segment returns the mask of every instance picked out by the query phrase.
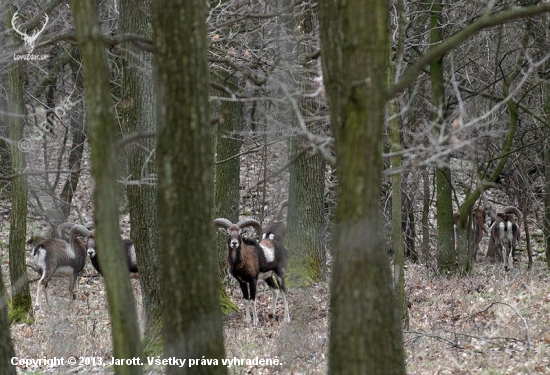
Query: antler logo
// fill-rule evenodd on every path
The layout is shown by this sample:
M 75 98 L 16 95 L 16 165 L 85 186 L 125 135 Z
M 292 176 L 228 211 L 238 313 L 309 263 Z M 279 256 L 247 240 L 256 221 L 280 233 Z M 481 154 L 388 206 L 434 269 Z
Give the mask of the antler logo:
M 19 30 L 15 24 L 18 19 L 18 11 L 16 11 L 13 16 L 11 22 L 14 31 L 21 36 L 25 43 L 26 49 L 29 54 L 33 52 L 35 45 L 35 43 L 39 36 L 44 30 L 49 20 L 48 14 L 44 14 L 45 18 L 44 22 L 41 29 L 37 31 L 33 31 L 32 35 L 27 35 L 27 33 Z

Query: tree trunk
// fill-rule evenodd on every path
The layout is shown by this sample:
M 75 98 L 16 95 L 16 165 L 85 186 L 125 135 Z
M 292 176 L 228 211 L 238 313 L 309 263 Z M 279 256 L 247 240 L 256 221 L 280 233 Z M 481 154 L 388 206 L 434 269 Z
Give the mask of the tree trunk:
M 24 174 L 12 179 L 12 207 L 9 240 L 9 263 L 12 303 L 10 313 L 11 321 L 24 322 L 29 319 L 33 312 L 27 273 L 25 244 L 26 240 L 27 202 L 28 193 L 27 178 Z M 23 141 L 25 108 L 23 94 L 22 70 L 20 61 L 13 61 L 7 66 L 8 76 L 8 115 L 9 136 L 12 141 L 10 146 L 12 167 L 11 172 L 14 176 L 24 172 L 26 168 L 25 148 L 21 147 Z M 16 36 L 7 37 L 8 49 L 13 49 L 19 42 Z M 9 7 L 5 12 L 5 24 L 9 25 L 14 11 Z
M 544 225 L 545 251 L 547 268 L 550 269 L 550 194 L 545 194 L 544 203 Z M 550 191 L 550 145 L 548 139 L 547 139 L 544 152 L 544 164 L 545 166 L 544 171 L 545 191 Z M 546 106 L 547 110 L 550 110 L 550 84 L 546 83 L 546 89 L 547 101 Z M 550 131 L 550 117 L 547 121 L 549 122 L 547 128 L 546 132 L 549 133 Z
M 215 229 L 212 223 L 214 212 L 212 127 L 210 123 L 208 98 L 209 90 L 205 14 L 205 2 L 200 0 L 164 0 L 154 3 L 153 16 L 155 59 L 155 87 L 158 103 L 157 117 L 158 134 L 157 157 L 159 182 L 158 191 L 159 233 L 163 275 L 162 288 L 164 307 L 164 337 L 166 357 L 205 359 L 221 362 L 224 355 L 222 316 L 219 301 L 217 256 L 214 247 L 213 235 Z M 228 370 L 223 366 L 198 366 L 188 367 L 167 366 L 166 374 L 225 374 Z
M 386 78 L 385 69 L 389 52 L 388 3 L 382 0 L 319 0 L 320 28 L 322 47 L 323 76 L 330 107 L 331 124 L 335 140 L 338 182 L 333 252 L 334 256 L 331 301 L 329 362 L 329 374 L 405 374 L 405 365 L 400 320 L 393 291 L 388 256 L 385 250 L 379 207 L 385 97 Z
M 144 328 L 143 340 L 145 353 L 150 357 L 161 353 L 162 316 L 161 273 L 157 218 L 157 191 L 154 180 L 156 174 L 155 139 L 150 137 L 142 137 L 126 147 L 130 180 L 133 182 L 127 186 L 127 193 L 131 224 L 131 237 L 135 244 L 143 301 L 142 315 Z M 153 55 L 128 43 L 124 51 L 125 59 L 123 67 L 122 90 L 122 97 L 120 109 L 123 132 L 127 135 L 152 132 L 156 129 L 154 115 L 154 101 L 152 75 Z M 151 0 L 121 0 L 120 27 L 122 33 L 131 33 L 145 37 L 152 38 L 152 29 L 147 16 L 151 9 Z
M 305 136 L 298 136 L 290 139 L 289 146 L 289 159 L 291 163 L 289 169 L 289 187 L 286 246 L 289 250 L 289 263 L 287 275 L 287 284 L 291 287 L 304 287 L 324 279 L 326 261 L 325 250 L 325 231 L 324 204 L 325 182 L 325 161 L 319 153 L 312 154 L 305 152 L 306 148 L 311 146 Z M 297 32 L 297 46 L 285 46 L 285 48 L 297 48 L 299 52 L 297 56 L 310 56 L 314 54 L 313 48 L 306 42 L 312 38 L 314 31 L 314 20 L 315 14 L 311 8 L 299 15 L 295 23 L 301 27 L 293 25 L 294 18 L 288 22 L 288 33 Z M 316 60 L 307 59 L 303 62 L 299 61 L 303 66 L 305 72 L 300 83 L 304 92 L 312 92 L 313 73 Z M 300 103 L 301 111 L 306 114 L 319 112 L 317 100 L 312 98 L 301 98 Z M 322 129 L 317 122 L 313 121 L 309 123 L 307 131 L 312 132 L 316 129 Z M 293 82 L 293 79 L 287 79 L 287 83 Z
M 10 328 L 10 321 L 8 317 L 8 297 L 3 280 L 2 273 L 0 269 L 0 374 L 12 375 L 16 375 L 16 371 L 15 366 L 12 365 L 11 360 L 15 355 L 14 349 L 11 337 Z
M 404 273 L 405 249 L 403 227 L 403 205 L 402 201 L 403 191 L 403 176 L 401 172 L 397 172 L 392 177 L 392 200 L 391 219 L 392 223 L 391 240 L 394 252 L 393 271 L 393 282 L 403 327 L 407 328 L 409 325 L 409 318 L 405 288 Z M 402 125 L 398 98 L 388 102 L 387 106 L 388 116 L 390 118 L 389 127 L 390 134 L 391 152 L 397 154 L 391 160 L 392 169 L 399 171 L 402 167 L 402 157 L 398 155 L 402 148 Z M 403 15 L 404 9 L 403 0 L 399 0 L 398 3 L 399 20 L 398 29 L 397 61 L 402 61 L 404 42 L 404 28 Z M 388 85 L 391 85 L 394 79 L 395 69 L 392 63 L 392 56 L 390 52 L 388 64 Z
M 453 218 L 451 173 L 449 165 L 450 158 L 446 155 L 442 161 L 443 166 L 436 168 L 435 172 L 436 178 L 436 199 L 437 221 L 437 250 L 438 268 L 441 273 L 454 272 L 456 269 L 456 259 L 455 242 Z M 435 115 L 434 121 L 439 125 L 435 128 L 440 132 L 445 132 L 445 127 L 441 126 L 445 120 L 444 115 L 444 101 L 445 95 L 443 71 L 443 58 L 439 58 L 431 62 L 430 69 L 432 88 L 432 93 L 434 105 L 438 111 Z M 441 27 L 441 20 L 442 4 L 437 2 L 431 3 L 431 24 L 430 41 L 432 45 L 440 44 L 443 39 Z
M 235 102 L 223 101 L 212 107 L 216 112 L 221 121 L 217 122 L 215 147 L 216 151 L 215 188 L 215 217 L 225 217 L 233 223 L 238 222 L 240 211 L 240 152 L 242 144 L 241 134 L 237 134 L 242 130 L 244 122 L 242 104 Z M 216 237 L 216 246 L 218 258 L 220 300 L 223 313 L 229 313 L 238 309 L 237 305 L 232 302 L 226 290 L 226 285 L 224 281 L 230 280 L 227 263 L 227 237 L 219 233 Z M 231 90 L 239 89 L 236 77 L 228 77 L 226 72 L 220 71 L 210 75 L 218 84 L 228 84 Z M 216 94 L 223 96 L 229 96 L 226 92 L 217 89 Z
M 409 319 L 405 289 L 404 272 L 405 250 L 402 228 L 403 219 L 402 188 L 402 177 L 401 173 L 395 173 L 392 177 L 392 212 L 391 219 L 392 223 L 391 240 L 394 252 L 393 271 L 393 282 L 402 322 L 404 327 L 408 327 L 409 323 Z M 391 101 L 388 105 L 388 115 L 393 118 L 390 122 L 391 151 L 394 153 L 401 150 L 401 132 L 402 128 L 399 116 L 399 109 L 396 101 Z M 402 165 L 402 161 L 401 157 L 393 157 L 391 161 L 393 169 L 400 169 Z
M 421 221 L 422 225 L 422 261 L 427 264 L 430 260 L 430 230 L 429 213 L 431 204 L 430 193 L 430 176 L 429 171 L 427 166 L 422 169 L 423 193 L 422 217 Z
M 71 108 L 70 122 L 70 126 L 72 133 L 72 147 L 70 150 L 68 163 L 69 169 L 73 171 L 68 177 L 63 187 L 60 197 L 60 201 L 65 203 L 61 205 L 62 221 L 66 221 L 70 213 L 72 200 L 77 188 L 81 172 L 81 163 L 83 155 L 85 143 L 87 139 L 87 128 L 84 116 L 84 105 L 80 101 L 75 107 Z M 70 59 L 69 63 L 75 84 L 76 95 L 79 96 L 83 91 L 83 78 L 81 68 L 80 60 Z M 78 48 L 72 47 L 72 56 L 79 56 Z
M 287 225 L 288 229 L 285 244 L 289 251 L 289 267 L 287 275 L 288 285 L 292 287 L 305 287 L 319 281 L 323 280 L 325 267 L 324 224 L 324 179 L 325 163 L 320 155 L 309 155 L 303 152 L 305 145 L 303 138 L 294 138 L 290 143 L 290 160 L 294 161 L 290 164 L 289 200 L 288 204 Z
M 116 179 L 117 175 L 117 135 L 116 119 L 113 109 L 108 78 L 109 72 L 101 30 L 97 16 L 96 2 L 92 0 L 71 0 L 71 6 L 78 42 L 80 47 L 84 71 L 85 95 L 89 130 L 92 167 L 92 174 L 95 180 L 95 187 L 93 195 L 97 245 L 101 250 L 100 264 L 105 280 L 112 328 L 113 350 L 114 357 L 120 359 L 130 359 L 141 356 L 140 333 L 135 309 L 133 292 L 128 275 L 126 258 L 119 232 L 118 208 Z M 142 374 L 142 366 L 125 364 L 115 367 L 115 374 Z

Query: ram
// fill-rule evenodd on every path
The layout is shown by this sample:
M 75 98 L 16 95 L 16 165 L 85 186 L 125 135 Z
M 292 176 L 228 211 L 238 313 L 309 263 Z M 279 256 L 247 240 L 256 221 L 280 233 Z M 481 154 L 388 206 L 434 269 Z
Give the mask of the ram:
M 508 271 L 509 268 L 513 268 L 513 256 L 521 235 L 522 214 L 520 210 L 512 205 L 508 207 L 504 208 L 502 212 L 492 216 L 493 223 L 491 228 L 490 237 L 487 254 L 490 257 L 501 257 L 503 261 L 505 270 Z M 514 214 L 516 218 L 513 217 Z
M 97 243 L 94 232 L 91 232 L 86 238 L 86 247 L 87 253 L 90 258 L 92 265 L 97 272 L 102 275 L 101 270 L 99 263 L 97 248 Z M 122 240 L 125 253 L 127 261 L 128 270 L 133 273 L 138 273 L 137 261 L 134 243 L 130 238 Z M 93 228 L 94 227 L 93 223 L 89 223 L 85 225 L 89 228 Z
M 482 207 L 476 207 L 472 209 L 472 217 L 474 229 L 474 259 L 476 259 L 478 251 L 479 251 L 480 243 L 483 237 L 483 231 L 487 232 L 485 229 L 485 224 L 487 216 L 489 216 L 492 211 L 491 204 L 487 204 Z M 460 216 L 456 211 L 453 215 L 453 221 L 455 226 L 458 226 Z
M 278 207 L 277 212 L 272 223 L 267 227 L 262 237 L 264 239 L 269 239 L 277 241 L 284 245 L 286 236 L 287 224 L 286 220 L 282 220 L 282 213 L 284 208 L 288 206 L 288 202 L 289 201 L 285 200 L 280 203 Z
M 259 237 L 262 238 L 262 227 L 255 219 L 244 219 L 235 224 L 224 218 L 216 218 L 213 223 L 227 236 L 228 252 L 227 259 L 230 272 L 238 281 L 245 301 L 246 315 L 246 321 L 250 323 L 250 300 L 253 300 L 253 324 L 257 325 L 258 321 L 256 306 L 256 291 L 258 279 L 263 279 L 272 290 L 273 298 L 271 312 L 275 316 L 278 293 L 280 289 L 284 306 L 284 320 L 290 323 L 290 318 L 286 294 L 285 277 L 287 269 L 288 257 L 287 250 L 280 242 L 266 238 L 259 241 L 243 237 L 243 228 L 250 227 L 255 229 Z M 276 284 L 273 276 L 277 280 Z
M 43 290 L 48 306 L 49 304 L 48 297 L 46 289 L 51 278 L 55 275 L 62 275 L 69 278 L 69 282 L 70 304 L 76 298 L 75 287 L 78 289 L 78 276 L 85 266 L 86 258 L 86 247 L 83 239 L 78 236 L 87 237 L 90 233 L 87 228 L 81 225 L 72 225 L 69 232 L 68 241 L 61 239 L 46 239 L 42 241 L 35 247 L 33 252 L 34 262 L 41 277 L 38 283 L 35 306 L 39 308 L 41 304 L 40 299 Z M 64 223 L 60 227 L 68 224 Z

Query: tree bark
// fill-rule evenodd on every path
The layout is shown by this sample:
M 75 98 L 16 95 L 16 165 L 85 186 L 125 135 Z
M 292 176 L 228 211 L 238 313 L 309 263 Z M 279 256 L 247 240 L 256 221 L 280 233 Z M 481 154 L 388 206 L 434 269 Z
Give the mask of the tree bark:
M 97 245 L 101 250 L 100 264 L 105 280 L 112 328 L 113 352 L 115 358 L 130 359 L 141 356 L 140 333 L 135 309 L 133 292 L 128 275 L 126 258 L 119 232 L 119 226 L 116 177 L 117 177 L 117 134 L 116 121 L 110 96 L 109 75 L 109 70 L 97 14 L 96 4 L 95 0 L 71 0 L 71 6 L 78 42 L 80 47 L 84 71 L 85 95 L 90 139 L 92 174 L 95 180 L 95 187 L 93 195 Z M 125 364 L 115 367 L 115 374 L 142 374 L 142 366 Z
M 10 313 L 10 317 L 12 321 L 24 322 L 31 318 L 33 312 L 27 273 L 25 248 L 27 223 L 27 203 L 28 193 L 27 178 L 24 174 L 12 180 L 12 207 L 9 240 L 9 263 L 12 303 Z M 7 66 L 8 76 L 8 116 L 9 136 L 12 141 L 10 145 L 12 167 L 11 174 L 18 175 L 25 171 L 26 167 L 25 147 L 20 147 L 25 141 L 23 137 L 25 124 L 24 120 L 25 108 L 23 94 L 22 69 L 20 61 L 13 61 Z M 9 6 L 5 13 L 5 23 L 9 27 L 14 10 Z M 20 43 L 15 35 L 7 39 L 8 49 Z
M 215 216 L 227 218 L 233 223 L 238 222 L 240 211 L 240 151 L 243 142 L 239 133 L 243 127 L 244 121 L 242 104 L 236 102 L 223 101 L 214 104 L 212 110 L 218 113 L 216 117 L 221 120 L 217 122 L 215 147 L 216 153 L 215 182 Z M 227 263 L 227 238 L 219 232 L 216 237 L 215 246 L 217 250 L 218 258 L 220 301 L 223 312 L 229 313 L 238 309 L 237 305 L 232 302 L 228 293 L 224 281 L 230 280 Z M 237 90 L 239 81 L 233 76 L 229 76 L 223 71 L 211 72 L 212 80 L 221 84 L 227 84 L 231 90 Z M 227 93 L 218 89 L 215 94 L 226 97 Z
M 403 205 L 402 201 L 403 191 L 403 177 L 401 172 L 392 175 L 392 209 L 391 219 L 392 223 L 391 240 L 394 252 L 393 271 L 393 282 L 403 327 L 407 328 L 409 325 L 409 318 L 405 288 L 404 273 L 405 249 L 403 227 Z M 400 109 L 398 99 L 387 102 L 387 108 L 389 120 L 390 134 L 391 152 L 397 154 L 402 148 L 402 132 L 403 128 L 400 115 Z M 397 8 L 399 13 L 397 54 L 396 61 L 402 61 L 404 42 L 404 26 L 403 17 L 404 7 L 403 0 L 399 0 Z M 391 85 L 394 79 L 395 69 L 392 63 L 392 56 L 390 52 L 388 64 L 388 85 Z M 402 156 L 396 156 L 391 159 L 391 164 L 392 168 L 398 170 L 402 168 Z
M 338 183 L 333 252 L 334 256 L 331 301 L 329 362 L 329 374 L 405 374 L 405 365 L 400 320 L 393 290 L 388 257 L 384 244 L 379 206 L 381 170 L 386 79 L 385 69 L 389 52 L 388 3 L 382 0 L 321 0 L 319 4 L 323 73 L 336 149 Z
M 302 137 L 291 140 L 290 145 L 290 158 L 292 162 L 289 169 L 290 175 L 287 223 L 288 228 L 285 245 L 289 249 L 289 267 L 287 275 L 288 285 L 294 287 L 305 287 L 319 281 L 323 280 L 325 267 L 324 220 L 324 179 L 325 163 L 320 155 L 309 155 L 303 152 L 306 145 Z
M 0 373 L 8 375 L 16 375 L 16 371 L 15 366 L 11 364 L 11 359 L 15 357 L 15 353 L 11 337 L 10 328 L 10 321 L 8 317 L 8 297 L 3 280 L 2 273 L 0 269 Z
M 77 189 L 81 173 L 81 163 L 83 155 L 85 143 L 87 139 L 87 128 L 84 116 L 84 105 L 80 101 L 71 111 L 69 123 L 72 131 L 72 147 L 69 153 L 68 168 L 72 170 L 63 187 L 60 197 L 60 201 L 65 203 L 61 205 L 62 221 L 66 221 L 70 213 L 73 196 Z M 83 91 L 83 78 L 81 69 L 80 58 L 77 59 L 71 58 L 69 64 L 75 84 L 75 90 L 79 97 Z M 78 48 L 72 47 L 73 56 L 79 56 Z
M 205 2 L 200 0 L 162 0 L 154 4 L 153 15 L 155 62 L 155 87 L 158 104 L 157 113 L 158 139 L 157 150 L 158 182 L 159 233 L 163 276 L 162 289 L 164 305 L 164 336 L 166 357 L 189 358 L 202 358 L 219 361 L 224 357 L 222 317 L 219 301 L 217 256 L 213 245 L 214 185 L 213 176 L 214 160 L 208 98 L 209 90 L 205 14 Z M 167 366 L 166 374 L 226 374 L 225 366 L 201 366 L 185 367 Z
M 144 328 L 143 341 L 145 353 L 150 357 L 162 353 L 162 311 L 163 307 L 161 289 L 162 272 L 161 272 L 157 217 L 157 191 L 154 179 L 156 175 L 155 139 L 150 137 L 142 137 L 126 147 L 129 175 L 132 183 L 127 186 L 127 193 L 131 224 L 131 237 L 135 244 L 143 301 L 142 315 Z M 124 135 L 154 132 L 156 128 L 154 116 L 155 103 L 153 92 L 152 67 L 153 55 L 128 43 L 125 48 L 122 83 L 122 98 L 120 108 L 122 127 Z M 130 33 L 150 38 L 152 37 L 152 29 L 147 16 L 151 10 L 151 0 L 121 0 L 120 27 L 122 33 Z
M 443 166 L 437 167 L 435 172 L 436 178 L 436 185 L 437 235 L 437 250 L 438 268 L 440 273 L 454 272 L 457 267 L 455 245 L 452 200 L 452 189 L 450 164 L 450 157 L 446 156 L 441 162 Z M 437 111 L 433 118 L 437 123 L 436 130 L 441 133 L 445 132 L 446 127 L 442 126 L 445 119 L 444 115 L 445 107 L 444 101 L 445 95 L 443 68 L 443 59 L 442 57 L 431 62 L 430 68 L 433 101 Z M 430 41 L 432 45 L 440 44 L 443 39 L 441 27 L 441 21 L 442 4 L 438 2 L 433 2 L 430 9 L 431 15 L 431 24 Z M 444 134 L 438 134 L 438 136 L 443 138 Z
M 325 224 L 324 211 L 325 171 L 326 163 L 319 153 L 312 154 L 305 151 L 310 145 L 306 135 L 292 137 L 289 142 L 289 158 L 290 162 L 289 173 L 289 187 L 286 246 L 289 250 L 289 263 L 287 275 L 287 284 L 291 287 L 305 287 L 324 279 L 326 265 L 325 246 Z M 307 41 L 311 39 L 314 32 L 314 21 L 315 15 L 313 9 L 308 9 L 289 22 L 288 33 L 297 32 L 297 45 L 283 47 L 299 50 L 298 57 L 314 55 L 314 51 Z M 312 92 L 313 75 L 315 60 L 308 59 L 303 62 L 297 61 L 303 65 L 305 72 L 300 83 L 304 92 Z M 312 98 L 300 98 L 299 103 L 301 112 L 305 114 L 312 113 L 318 113 L 318 102 Z M 308 124 L 307 131 L 311 133 L 320 128 L 319 124 L 313 121 Z M 293 24 L 294 19 L 299 28 Z M 293 82 L 293 78 L 286 81 Z

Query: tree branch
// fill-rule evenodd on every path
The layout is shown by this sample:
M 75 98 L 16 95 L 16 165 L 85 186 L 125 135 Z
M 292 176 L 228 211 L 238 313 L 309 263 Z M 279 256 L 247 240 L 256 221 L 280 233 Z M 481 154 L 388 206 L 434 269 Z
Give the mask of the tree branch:
M 386 92 L 387 99 L 393 98 L 395 95 L 404 90 L 415 80 L 425 67 L 433 61 L 442 57 L 448 52 L 456 47 L 481 30 L 517 19 L 529 17 L 550 11 L 550 3 L 542 3 L 542 4 L 505 11 L 493 15 L 485 13 L 484 15 L 437 46 L 434 46 L 417 60 L 414 64 L 408 67 L 399 81 L 392 86 L 390 86 Z

